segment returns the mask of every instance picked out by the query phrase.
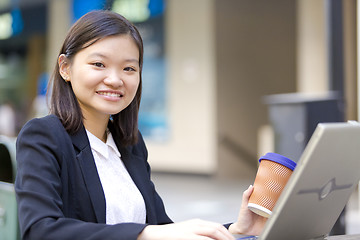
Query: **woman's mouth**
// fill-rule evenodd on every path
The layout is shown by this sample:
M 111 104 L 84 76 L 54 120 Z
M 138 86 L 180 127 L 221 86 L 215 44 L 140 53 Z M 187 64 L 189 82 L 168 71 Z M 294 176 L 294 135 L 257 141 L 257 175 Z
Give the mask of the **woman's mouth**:
M 123 97 L 123 94 L 121 92 L 115 91 L 97 91 L 97 94 L 107 97 L 114 98 L 119 98 Z

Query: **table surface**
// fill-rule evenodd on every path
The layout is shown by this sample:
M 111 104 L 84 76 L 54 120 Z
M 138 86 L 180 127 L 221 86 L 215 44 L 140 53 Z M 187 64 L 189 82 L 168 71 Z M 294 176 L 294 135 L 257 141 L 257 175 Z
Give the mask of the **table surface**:
M 345 235 L 329 236 L 325 239 L 327 240 L 360 240 L 360 234 L 358 235 Z M 256 239 L 258 238 L 245 237 L 247 236 L 241 235 L 235 235 L 235 237 L 239 240 L 243 239 L 245 240 L 249 240 Z
M 325 239 L 329 240 L 358 240 L 360 239 L 360 235 L 340 235 L 338 236 L 330 236 Z

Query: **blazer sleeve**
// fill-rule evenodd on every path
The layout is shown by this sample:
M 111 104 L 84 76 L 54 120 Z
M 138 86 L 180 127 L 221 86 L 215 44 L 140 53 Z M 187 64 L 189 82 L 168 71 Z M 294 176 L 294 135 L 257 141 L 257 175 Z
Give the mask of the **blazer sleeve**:
M 19 221 L 22 239 L 32 239 L 36 240 L 40 239 L 65 240 L 83 239 L 94 240 L 112 239 L 123 240 L 135 240 L 140 232 L 147 226 L 145 224 L 127 223 L 112 225 L 82 221 L 74 218 L 65 217 L 63 212 L 62 185 L 60 173 L 64 156 L 63 151 L 67 150 L 63 142 L 70 141 L 68 145 L 72 146 L 69 135 L 65 134 L 66 132 L 60 129 L 58 122 L 44 119 L 33 119 L 25 125 L 19 134 L 17 141 L 17 174 L 15 183 L 15 187 L 18 206 Z

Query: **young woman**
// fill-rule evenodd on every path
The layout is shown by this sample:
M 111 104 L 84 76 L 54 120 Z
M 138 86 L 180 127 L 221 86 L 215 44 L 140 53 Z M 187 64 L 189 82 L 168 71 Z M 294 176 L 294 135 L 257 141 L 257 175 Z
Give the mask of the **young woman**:
M 150 168 L 147 162 L 147 151 L 137 125 L 138 113 L 141 95 L 141 75 L 143 60 L 143 44 L 140 34 L 130 22 L 120 15 L 109 11 L 94 11 L 85 15 L 72 26 L 62 46 L 52 78 L 51 114 L 45 117 L 29 121 L 23 128 L 18 136 L 17 145 L 17 175 L 15 185 L 21 234 L 23 239 L 119 239 L 127 240 L 138 239 L 219 239 L 234 239 L 231 233 L 259 234 L 264 224 L 265 220 L 249 211 L 246 206 L 253 187 L 244 192 L 243 199 L 238 221 L 224 226 L 220 224 L 199 220 L 191 220 L 179 223 L 173 223 L 166 213 L 162 201 L 150 179 Z

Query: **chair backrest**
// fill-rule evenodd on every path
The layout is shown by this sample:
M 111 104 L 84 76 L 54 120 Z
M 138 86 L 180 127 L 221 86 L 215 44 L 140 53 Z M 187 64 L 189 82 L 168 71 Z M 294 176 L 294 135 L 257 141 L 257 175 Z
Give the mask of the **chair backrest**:
M 0 181 L 0 239 L 4 239 L 15 240 L 20 239 L 19 232 L 18 220 L 17 215 L 17 207 L 14 188 L 13 184 Z
M 11 138 L 1 135 L 0 136 L 0 181 L 11 183 L 14 183 L 16 174 L 16 161 L 15 142 L 15 138 Z

